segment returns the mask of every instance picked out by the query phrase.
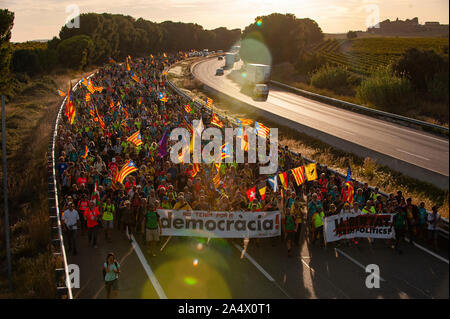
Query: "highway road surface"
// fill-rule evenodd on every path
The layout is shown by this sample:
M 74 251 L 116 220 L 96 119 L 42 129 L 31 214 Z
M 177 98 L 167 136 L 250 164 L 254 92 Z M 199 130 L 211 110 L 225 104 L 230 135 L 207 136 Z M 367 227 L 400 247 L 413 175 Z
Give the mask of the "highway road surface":
M 360 240 L 360 247 L 331 245 L 325 249 L 308 243 L 304 240 L 305 234 L 301 234 L 301 245 L 293 249 L 293 257 L 288 257 L 285 243 L 280 240 L 262 239 L 258 245 L 251 239 L 246 253 L 242 255 L 242 240 L 228 240 L 185 237 L 162 238 L 157 256 L 153 257 L 147 250 L 142 241 L 142 235 L 136 233 L 134 242 L 129 242 L 124 232 L 114 230 L 112 243 L 105 242 L 102 230 L 99 235 L 98 248 L 93 248 L 87 244 L 87 234 L 78 233 L 79 251 L 76 257 L 68 253 L 69 264 L 79 264 L 81 277 L 81 287 L 73 290 L 74 298 L 83 299 L 105 298 L 105 293 L 101 270 L 107 253 L 114 252 L 121 265 L 121 273 L 119 281 L 119 298 L 158 299 L 207 299 L 211 298 L 228 299 L 232 298 L 271 299 L 328 298 L 347 299 L 370 298 L 414 299 L 449 298 L 449 278 L 448 255 L 444 256 L 447 261 L 439 259 L 422 250 L 405 243 L 401 247 L 403 254 L 399 255 L 388 246 L 384 240 L 378 240 L 371 247 L 366 240 Z M 380 288 L 367 288 L 366 279 L 369 274 L 365 271 L 366 265 L 375 264 L 380 268 Z
M 209 87 L 255 107 L 291 120 L 306 126 L 375 151 L 424 169 L 445 176 L 448 180 L 449 172 L 449 140 L 424 132 L 332 106 L 294 94 L 272 86 L 267 101 L 255 101 L 250 97 L 240 92 L 240 86 L 226 77 L 233 70 L 225 70 L 224 76 L 215 76 L 216 70 L 224 65 L 224 61 L 214 58 L 204 60 L 194 65 L 192 71 L 194 76 Z

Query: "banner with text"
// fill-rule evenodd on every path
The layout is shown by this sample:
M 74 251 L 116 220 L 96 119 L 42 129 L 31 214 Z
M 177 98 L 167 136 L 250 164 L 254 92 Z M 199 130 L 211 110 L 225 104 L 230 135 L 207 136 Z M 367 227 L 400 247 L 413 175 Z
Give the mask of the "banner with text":
M 337 215 L 326 217 L 324 223 L 325 240 L 328 242 L 336 241 L 342 239 L 361 238 L 382 238 L 386 239 L 394 237 L 394 230 L 392 226 L 393 220 L 393 215 L 387 214 L 354 214 L 342 213 Z
M 158 212 L 161 222 L 163 236 L 181 236 L 204 237 L 235 238 L 260 238 L 280 236 L 281 229 L 280 224 L 280 211 L 260 212 L 231 212 L 209 211 L 199 211 L 169 210 L 159 209 Z

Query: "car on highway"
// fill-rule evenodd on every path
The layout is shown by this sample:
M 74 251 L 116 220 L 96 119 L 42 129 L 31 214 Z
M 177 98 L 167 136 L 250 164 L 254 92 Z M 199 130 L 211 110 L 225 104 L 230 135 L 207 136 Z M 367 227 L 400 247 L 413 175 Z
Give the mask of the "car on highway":
M 224 75 L 224 70 L 221 68 L 220 68 L 216 70 L 216 75 Z
M 218 56 L 218 60 L 223 60 L 223 56 Z

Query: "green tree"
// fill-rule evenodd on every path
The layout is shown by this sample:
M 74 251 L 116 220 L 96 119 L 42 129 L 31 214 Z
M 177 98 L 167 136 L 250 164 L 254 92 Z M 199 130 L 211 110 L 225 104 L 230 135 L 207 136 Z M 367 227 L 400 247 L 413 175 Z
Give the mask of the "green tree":
M 284 14 L 274 13 L 267 16 L 256 17 L 255 22 L 246 27 L 242 33 L 241 50 L 241 56 L 245 62 L 257 62 L 258 57 L 254 55 L 254 50 L 255 41 L 261 42 L 270 52 L 272 57 L 273 63 L 288 62 L 295 62 L 300 53 L 308 46 L 322 40 L 324 35 L 316 22 L 310 19 L 298 19 L 292 14 Z
M 448 58 L 446 59 L 432 50 L 422 50 L 415 48 L 410 48 L 404 52 L 400 59 L 393 65 L 393 69 L 398 76 L 406 76 L 417 90 L 421 92 L 425 92 L 428 90 L 429 86 L 436 74 L 446 69 L 448 74 L 449 63 L 448 65 Z
M 71 68 L 76 69 L 84 68 L 87 64 L 89 60 L 91 54 L 94 49 L 94 44 L 92 40 L 89 36 L 85 35 L 79 35 L 67 39 L 62 41 L 57 47 L 58 56 L 60 62 L 63 66 Z

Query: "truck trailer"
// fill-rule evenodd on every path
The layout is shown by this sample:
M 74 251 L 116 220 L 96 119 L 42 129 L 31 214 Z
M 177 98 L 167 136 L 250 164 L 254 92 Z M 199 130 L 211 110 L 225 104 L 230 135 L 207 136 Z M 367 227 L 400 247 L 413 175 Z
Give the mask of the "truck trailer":
M 263 64 L 252 64 L 248 63 L 245 67 L 245 85 L 249 91 L 255 99 L 259 99 L 266 100 L 269 92 L 268 84 L 270 80 L 271 66 Z

